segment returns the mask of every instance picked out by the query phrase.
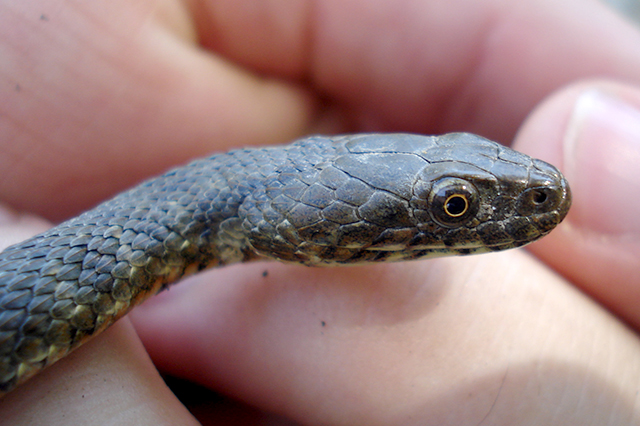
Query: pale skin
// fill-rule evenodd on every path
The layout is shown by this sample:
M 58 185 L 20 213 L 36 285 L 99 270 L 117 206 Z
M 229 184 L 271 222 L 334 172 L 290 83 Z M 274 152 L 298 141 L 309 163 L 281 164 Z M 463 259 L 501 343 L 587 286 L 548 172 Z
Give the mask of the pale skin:
M 239 265 L 200 274 L 145 304 L 98 338 L 0 400 L 0 424 L 214 424 L 215 411 L 193 417 L 164 385 L 156 369 L 193 381 L 304 425 L 624 425 L 639 424 L 640 348 L 640 245 L 637 166 L 640 155 L 640 32 L 596 2 L 584 0 L 523 2 L 491 1 L 327 0 L 323 1 L 193 0 L 30 1 L 0 1 L 0 154 L 1 246 L 15 243 L 145 178 L 192 158 L 238 146 L 283 143 L 306 134 L 363 131 L 406 131 L 430 134 L 458 130 L 478 132 L 550 162 L 565 171 L 574 191 L 574 206 L 565 223 L 532 248 L 489 255 L 337 269 L 316 269 L 273 263 Z

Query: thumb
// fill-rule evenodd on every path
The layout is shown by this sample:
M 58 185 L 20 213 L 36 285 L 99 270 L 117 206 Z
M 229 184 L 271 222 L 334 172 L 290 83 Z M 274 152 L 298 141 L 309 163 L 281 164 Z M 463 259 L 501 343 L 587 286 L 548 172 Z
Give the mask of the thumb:
M 579 287 L 636 328 L 640 329 L 640 217 L 640 89 L 629 86 L 608 82 L 588 82 L 569 87 L 548 99 L 530 117 L 516 138 L 517 148 L 560 166 L 569 181 L 573 195 L 573 206 L 565 222 L 547 238 L 531 247 L 532 251 Z

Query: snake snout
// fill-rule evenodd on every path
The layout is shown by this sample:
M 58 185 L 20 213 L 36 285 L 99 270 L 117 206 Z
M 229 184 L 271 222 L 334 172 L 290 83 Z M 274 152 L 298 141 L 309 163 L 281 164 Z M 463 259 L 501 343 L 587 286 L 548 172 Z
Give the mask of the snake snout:
M 517 210 L 518 214 L 525 216 L 547 215 L 551 213 L 556 220 L 554 225 L 562 221 L 568 212 L 571 205 L 571 194 L 569 185 L 565 177 L 553 166 L 538 160 L 536 164 L 537 173 L 531 175 L 528 186 L 520 195 L 517 202 Z

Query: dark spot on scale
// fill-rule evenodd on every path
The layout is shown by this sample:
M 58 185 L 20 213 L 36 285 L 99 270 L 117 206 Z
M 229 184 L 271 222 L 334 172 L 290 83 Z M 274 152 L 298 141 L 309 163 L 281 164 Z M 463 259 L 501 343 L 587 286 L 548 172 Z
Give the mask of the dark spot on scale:
M 262 275 L 263 277 L 267 277 L 268 275 L 268 270 L 264 270 L 262 273 Z
M 325 321 L 321 321 L 321 326 L 324 327 L 326 326 L 326 322 Z
M 49 19 L 47 15 L 43 14 L 40 15 L 40 20 L 45 21 L 49 21 Z

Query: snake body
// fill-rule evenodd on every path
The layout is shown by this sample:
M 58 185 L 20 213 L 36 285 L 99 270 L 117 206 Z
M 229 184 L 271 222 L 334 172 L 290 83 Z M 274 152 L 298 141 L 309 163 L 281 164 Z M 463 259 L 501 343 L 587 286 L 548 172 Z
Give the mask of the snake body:
M 310 137 L 286 146 L 239 150 L 202 159 L 145 182 L 83 214 L 0 252 L 0 394 L 5 393 L 99 333 L 139 303 L 186 275 L 206 268 L 267 257 L 310 265 L 330 265 L 416 259 L 434 256 L 495 251 L 524 245 L 547 234 L 565 217 L 571 203 L 568 183 L 554 167 L 472 134 L 459 133 L 432 137 L 403 134 L 362 134 L 332 137 Z

